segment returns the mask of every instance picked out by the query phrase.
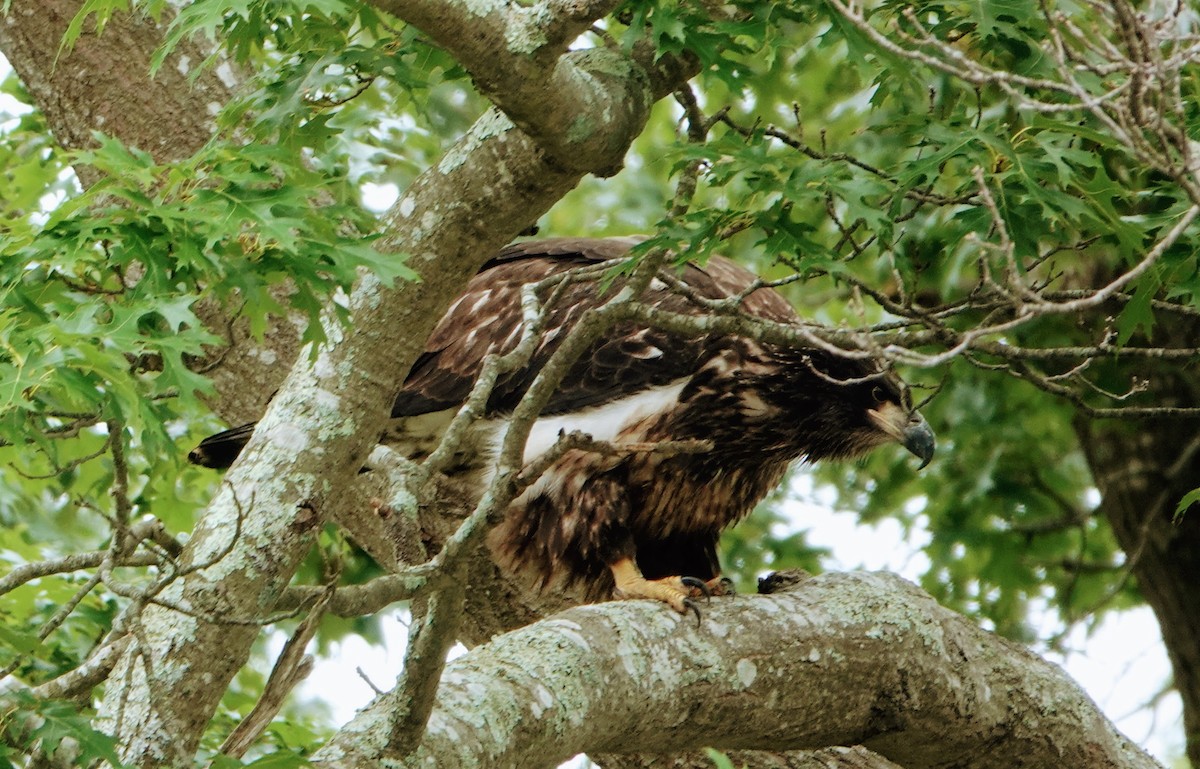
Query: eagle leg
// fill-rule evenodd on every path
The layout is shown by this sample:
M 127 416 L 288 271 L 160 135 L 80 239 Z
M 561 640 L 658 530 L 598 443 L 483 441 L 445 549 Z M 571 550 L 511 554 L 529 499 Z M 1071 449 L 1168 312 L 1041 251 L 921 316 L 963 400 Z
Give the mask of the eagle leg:
M 645 598 L 664 602 L 681 614 L 685 614 L 689 611 L 694 612 L 699 623 L 700 615 L 698 606 L 692 598 L 692 590 L 699 590 L 707 595 L 707 586 L 703 581 L 689 577 L 673 576 L 647 581 L 632 558 L 624 557 L 608 565 L 613 575 L 616 586 L 615 593 L 619 598 L 628 599 Z

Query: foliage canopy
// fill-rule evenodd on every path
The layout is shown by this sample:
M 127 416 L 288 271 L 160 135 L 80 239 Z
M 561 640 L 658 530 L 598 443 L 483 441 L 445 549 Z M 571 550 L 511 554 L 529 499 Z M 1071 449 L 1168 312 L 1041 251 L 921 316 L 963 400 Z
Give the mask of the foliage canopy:
M 978 2 L 787 3 L 747 0 L 724 4 L 631 0 L 603 20 L 579 45 L 635 46 L 648 36 L 660 55 L 694 55 L 700 66 L 688 98 L 658 106 L 617 177 L 586 180 L 541 220 L 542 235 L 656 233 L 654 242 L 701 260 L 716 251 L 739 257 L 781 285 L 822 339 L 883 354 L 929 399 L 925 412 L 946 449 L 919 476 L 896 454 L 881 452 L 859 466 L 821 466 L 815 473 L 868 522 L 888 515 L 933 532 L 924 587 L 950 608 L 977 616 L 1003 634 L 1031 642 L 1030 604 L 1047 601 L 1068 623 L 1140 602 L 1128 557 L 1096 508 L 1095 482 L 1075 426 L 1079 419 L 1197 418 L 1195 405 L 1164 398 L 1162 382 L 1195 375 L 1200 315 L 1200 186 L 1192 142 L 1200 133 L 1200 67 L 1195 66 L 1195 14 L 1183 8 L 1148 7 L 1130 21 L 1115 4 L 997 0 Z M 250 84 L 219 113 L 213 140 L 188 159 L 168 163 L 98 132 L 90 149 L 66 152 L 55 145 L 41 113 L 22 107 L 0 117 L 0 489 L 0 556 L 12 571 L 92 552 L 91 577 L 63 567 L 0 595 L 0 666 L 26 684 L 37 685 L 77 668 L 126 603 L 165 574 L 144 568 L 165 545 L 121 552 L 129 527 L 153 517 L 171 538 L 187 537 L 218 479 L 186 465 L 185 454 L 212 426 L 206 367 L 220 364 L 219 339 L 196 315 L 204 302 L 233 304 L 257 336 L 273 315 L 300 313 L 306 342 L 322 340 L 322 312 L 345 313 L 337 298 L 366 269 L 387 281 L 420 279 L 401 258 L 372 247 L 381 222 L 361 191 L 402 189 L 459 137 L 486 106 L 460 65 L 422 34 L 371 3 L 336 0 L 197 0 L 174 17 L 158 65 L 187 36 L 208 35 L 220 49 L 203 67 L 237 67 Z M 795 533 L 762 547 L 779 529 L 770 506 L 728 537 L 727 551 L 746 581 L 763 568 L 800 564 L 819 569 L 820 557 Z M 299 578 L 317 582 L 332 560 L 348 582 L 375 576 L 368 557 L 328 533 Z M 262 682 L 247 674 L 232 689 L 205 745 L 215 751 L 232 714 L 248 710 Z M 47 716 L 42 731 L 10 736 L 10 743 L 89 734 L 70 714 L 25 702 Z M 63 45 L 128 9 L 120 0 L 92 0 L 80 12 Z M 693 173 L 700 182 L 685 212 L 669 215 L 676 181 Z M 32 101 L 12 73 L 0 88 L 12 105 Z M 366 622 L 330 622 L 322 638 L 364 631 Z M 82 191 L 69 170 L 83 165 L 102 180 Z M 1130 24 L 1153 33 L 1145 49 L 1132 49 Z M 141 11 L 166 21 L 169 4 L 138 3 Z M 86 755 L 108 758 L 109 745 L 88 737 Z M 125 564 L 100 561 L 119 551 Z

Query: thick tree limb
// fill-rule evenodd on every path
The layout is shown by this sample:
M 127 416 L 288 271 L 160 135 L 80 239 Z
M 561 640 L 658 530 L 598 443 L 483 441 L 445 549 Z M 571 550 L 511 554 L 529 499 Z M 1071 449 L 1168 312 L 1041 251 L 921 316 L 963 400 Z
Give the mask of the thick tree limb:
M 590 168 L 604 171 L 619 164 L 629 140 L 639 132 L 658 93 L 648 88 L 651 78 L 620 54 L 603 51 L 574 63 L 605 87 L 592 90 L 589 128 L 568 171 L 545 153 L 537 142 L 495 111 L 486 114 L 462 140 L 409 188 L 389 215 L 382 250 L 406 253 L 424 280 L 388 289 L 368 278 L 350 298 L 351 330 L 328 329 L 330 342 L 297 363 L 259 425 L 241 460 L 229 473 L 181 558 L 185 576 L 162 593 L 167 606 L 150 606 L 143 614 L 138 641 L 117 667 L 99 712 L 103 721 L 121 744 L 125 760 L 138 765 L 186 764 L 225 686 L 246 658 L 257 629 L 249 622 L 272 608 L 319 527 L 378 437 L 378 416 L 388 413 L 395 390 L 440 314 L 485 259 L 546 210 Z M 449 37 L 476 35 L 481 19 L 440 30 Z M 623 139 L 599 144 L 586 141 L 593 133 Z M 541 105 L 549 115 L 557 106 L 549 100 Z M 211 622 L 214 617 L 228 618 L 230 625 Z
M 374 4 L 416 26 L 467 67 L 476 86 L 519 125 L 540 140 L 545 136 L 552 142 L 570 143 L 566 136 L 570 120 L 589 110 L 594 95 L 579 90 L 579 84 L 562 81 L 570 75 L 558 69 L 560 58 L 574 38 L 586 31 L 594 20 L 607 14 L 619 3 L 609 0 L 576 3 L 544 2 L 528 7 L 513 4 L 483 3 L 447 3 L 436 0 L 375 0 Z M 540 109 L 548 100 L 560 105 L 564 115 L 545 115 Z M 472 34 L 460 34 L 464 30 L 473 30 Z
M 723 751 L 735 767 L 762 769 L 905 769 L 896 764 L 860 746 L 847 747 L 835 747 L 812 751 L 775 752 L 771 751 Z M 603 754 L 591 756 L 605 769 L 714 769 L 714 763 L 708 754 L 696 751 L 676 756 L 655 756 L 647 754 Z
M 565 54 L 573 40 L 588 30 L 593 21 L 612 11 L 619 3 L 614 0 L 547 0 L 526 6 L 513 3 L 447 3 L 436 0 L 375 0 L 374 4 L 416 26 L 465 65 L 477 87 L 561 167 L 601 175 L 617 173 L 620 164 L 598 169 L 588 158 L 616 150 L 619 158 L 632 139 L 623 129 L 638 123 L 618 116 L 620 112 L 643 113 L 651 104 L 611 98 L 611 79 L 641 78 L 659 97 L 681 83 L 674 57 L 659 57 L 648 47 L 635 51 L 637 62 L 600 47 Z M 602 118 L 595 107 L 602 102 L 616 113 Z
M 43 112 L 58 143 L 67 150 L 95 145 L 91 132 L 101 131 L 150 153 L 159 163 L 186 157 L 208 141 L 215 127 L 215 111 L 209 105 L 222 105 L 229 99 L 238 76 L 227 62 L 204 70 L 192 81 L 189 66 L 198 66 L 211 52 L 195 41 L 185 39 L 167 60 L 152 83 L 149 62 L 162 41 L 163 28 L 139 13 L 118 14 L 109 21 L 102 37 L 84 33 L 70 50 L 60 48 L 68 25 L 83 4 L 77 0 L 50 0 L 38 3 L 16 0 L 0 20 L 0 47 Z M 85 187 L 97 180 L 94 170 L 83 166 L 74 169 Z
M 674 752 L 700 748 L 792 750 L 858 743 L 903 766 L 991 768 L 1054 767 L 1088 769 L 1158 767 L 1156 763 L 1117 732 L 1089 699 L 1060 670 L 1024 649 L 982 631 L 908 583 L 892 575 L 856 573 L 819 576 L 777 595 L 713 600 L 700 628 L 650 602 L 624 602 L 577 608 L 501 637 L 448 664 L 426 735 L 409 756 L 392 755 L 385 749 L 395 693 L 383 694 L 315 757 L 327 767 L 396 766 L 550 766 L 578 752 Z

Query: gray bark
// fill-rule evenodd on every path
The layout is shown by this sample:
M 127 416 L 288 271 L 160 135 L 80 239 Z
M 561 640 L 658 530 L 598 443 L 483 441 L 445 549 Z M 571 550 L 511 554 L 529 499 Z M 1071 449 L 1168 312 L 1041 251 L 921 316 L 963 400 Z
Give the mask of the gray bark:
M 773 752 L 765 751 L 728 751 L 724 752 L 735 767 L 761 769 L 904 769 L 896 764 L 860 746 L 850 747 L 835 747 L 812 751 Z M 603 769 L 714 769 L 714 763 L 707 753 L 691 752 L 672 756 L 655 757 L 635 754 L 599 754 L 595 758 Z
M 69 51 L 60 48 L 66 28 L 83 3 L 73 0 L 14 0 L 6 15 L 0 17 L 0 48 L 32 95 L 61 147 L 72 149 L 94 146 L 92 131 L 100 131 L 146 151 L 160 163 L 187 157 L 211 138 L 216 113 L 228 100 L 238 76 L 228 64 L 206 70 L 192 83 L 188 80 L 192 67 L 198 66 L 209 52 L 186 40 L 167 60 L 153 81 L 150 77 L 150 60 L 162 41 L 162 28 L 139 14 L 117 14 L 105 28 L 103 38 L 84 33 Z M 85 187 L 95 181 L 95 172 L 86 166 L 74 169 Z
M 888 574 L 832 574 L 809 579 L 783 594 L 712 600 L 700 626 L 651 602 L 622 602 L 574 609 L 491 641 L 447 666 L 427 732 L 417 749 L 407 756 L 390 753 L 386 746 L 397 703 L 386 693 L 362 712 L 314 757 L 330 769 L 373 766 L 504 767 L 550 767 L 578 752 L 688 751 L 700 748 L 797 750 L 858 743 L 902 766 L 984 768 L 1054 767 L 1088 769 L 1156 767 L 1156 763 L 1121 736 L 1059 668 L 945 610 L 911 584 Z

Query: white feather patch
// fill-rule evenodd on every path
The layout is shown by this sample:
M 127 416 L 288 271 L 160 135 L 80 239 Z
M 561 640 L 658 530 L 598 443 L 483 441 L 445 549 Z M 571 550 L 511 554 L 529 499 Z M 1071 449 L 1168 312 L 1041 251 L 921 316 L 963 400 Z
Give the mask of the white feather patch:
M 681 379 L 666 385 L 647 389 L 629 396 L 577 412 L 542 417 L 535 422 L 527 440 L 522 462 L 527 463 L 554 445 L 561 433 L 578 430 L 600 441 L 612 441 L 627 427 L 633 425 L 649 416 L 669 410 L 676 404 L 687 379 Z

